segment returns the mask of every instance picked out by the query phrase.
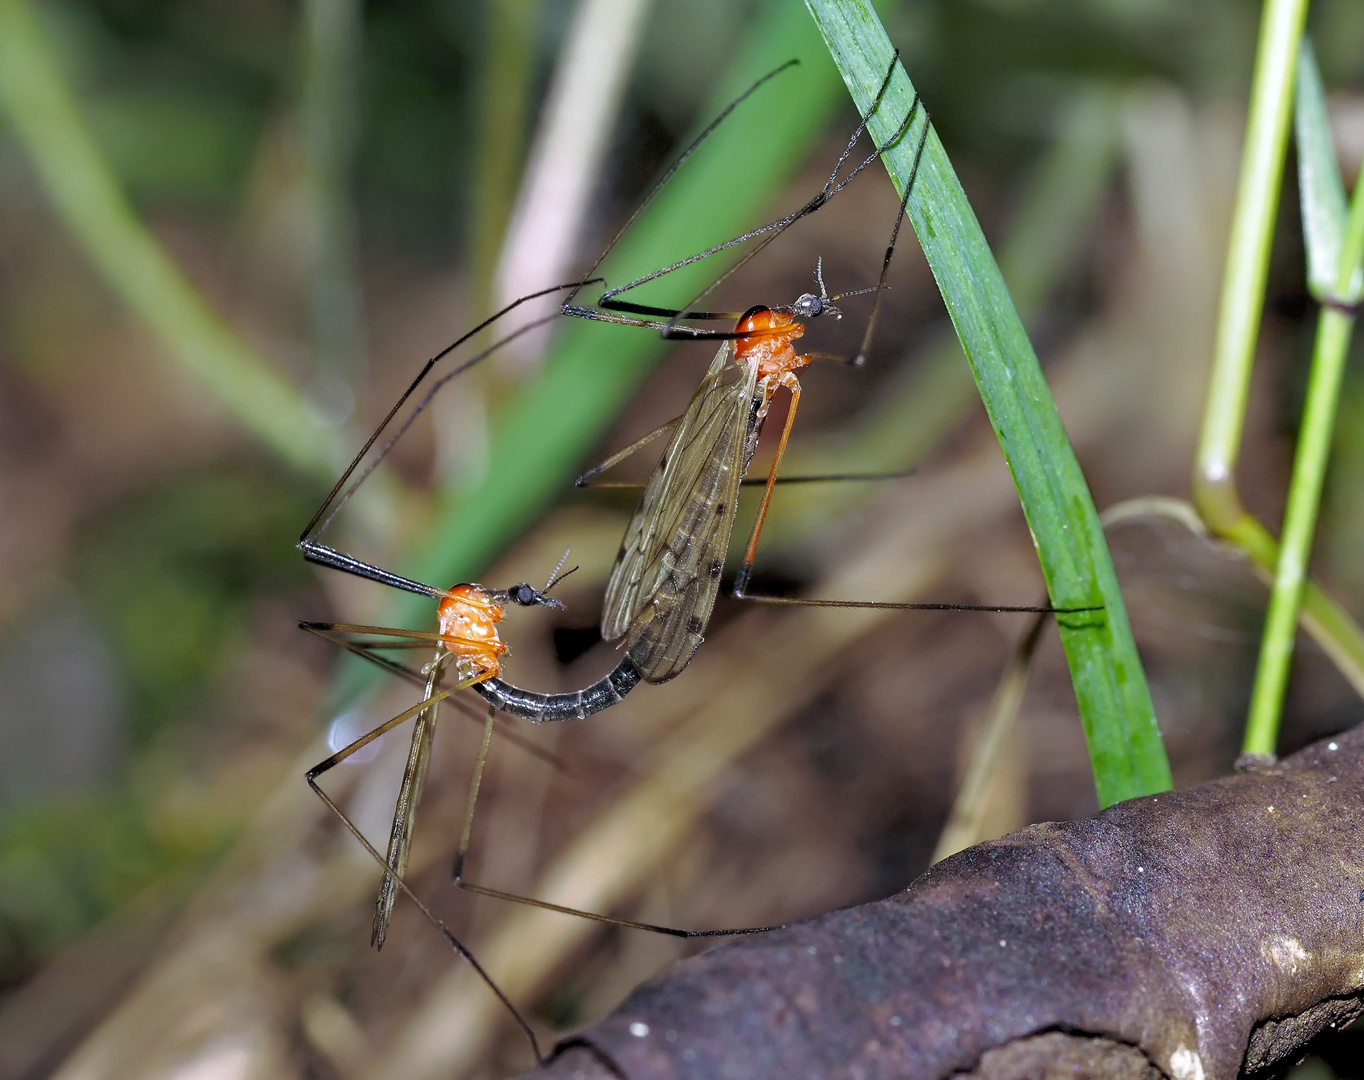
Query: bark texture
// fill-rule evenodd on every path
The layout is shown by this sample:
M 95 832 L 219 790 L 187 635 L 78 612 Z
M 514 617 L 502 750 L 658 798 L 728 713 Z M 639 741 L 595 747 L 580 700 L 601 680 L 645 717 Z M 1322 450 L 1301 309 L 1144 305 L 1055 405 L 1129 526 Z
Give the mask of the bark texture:
M 894 897 L 731 943 L 676 965 L 634 992 L 611 1017 L 560 1045 L 559 1057 L 526 1077 L 626 1077 L 632 1080 L 780 1080 L 1096 1077 L 1142 1080 L 1224 1080 L 1266 1072 L 1293 1058 L 1314 1035 L 1364 1013 L 1364 734 L 1363 726 L 1273 763 L 1188 790 L 1128 801 L 1084 820 L 1037 825 L 949 857 Z

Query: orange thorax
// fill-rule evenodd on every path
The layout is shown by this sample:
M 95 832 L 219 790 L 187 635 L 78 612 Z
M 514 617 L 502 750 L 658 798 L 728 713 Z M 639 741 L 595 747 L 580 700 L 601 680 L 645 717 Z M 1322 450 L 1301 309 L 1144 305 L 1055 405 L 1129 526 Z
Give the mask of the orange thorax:
M 741 335 L 733 343 L 735 359 L 756 362 L 759 380 L 766 380 L 808 365 L 810 357 L 796 354 L 791 342 L 803 336 L 804 329 L 793 314 L 776 311 L 763 307 L 756 307 L 747 312 L 736 325 L 735 332 Z
M 478 682 L 500 675 L 499 657 L 508 647 L 500 641 L 496 624 L 503 618 L 503 609 L 483 590 L 474 585 L 460 584 L 447 591 L 438 608 L 439 632 L 445 648 L 459 660 L 467 662 L 474 670 Z

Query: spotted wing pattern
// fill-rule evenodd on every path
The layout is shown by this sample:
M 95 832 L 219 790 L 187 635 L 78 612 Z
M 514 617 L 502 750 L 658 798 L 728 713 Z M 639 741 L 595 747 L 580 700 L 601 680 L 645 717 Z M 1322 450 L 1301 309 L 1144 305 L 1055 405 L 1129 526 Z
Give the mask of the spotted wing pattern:
M 731 534 L 740 481 L 751 452 L 749 435 L 755 423 L 756 368 L 746 364 L 739 379 L 726 384 L 723 379 L 732 354 L 732 344 L 723 344 L 676 429 L 666 451 L 650 479 L 640 505 L 628 529 L 609 582 L 603 611 L 602 634 L 608 641 L 628 634 L 626 645 L 632 661 L 646 682 L 661 682 L 676 676 L 687 664 L 701 642 L 712 611 Z

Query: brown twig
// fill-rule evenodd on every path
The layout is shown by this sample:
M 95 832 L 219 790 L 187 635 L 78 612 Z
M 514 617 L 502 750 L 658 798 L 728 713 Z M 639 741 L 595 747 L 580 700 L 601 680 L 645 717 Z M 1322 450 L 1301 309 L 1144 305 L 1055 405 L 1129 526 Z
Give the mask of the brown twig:
M 900 895 L 728 945 L 677 965 L 633 994 L 611 1017 L 564 1044 L 571 1051 L 529 1077 L 695 1078 L 734 1075 L 787 1078 L 849 1076 L 933 1080 L 955 1076 L 997 1080 L 1042 1074 L 1098 1077 L 1162 1075 L 1178 1080 L 1231 1078 L 1282 1063 L 1328 1027 L 1344 1025 L 1364 1011 L 1359 955 L 1364 935 L 1364 871 L 1355 841 L 1364 823 L 1364 726 L 1308 748 L 1283 762 L 1183 791 L 1124 802 L 1085 820 L 1039 825 L 962 852 L 935 866 Z

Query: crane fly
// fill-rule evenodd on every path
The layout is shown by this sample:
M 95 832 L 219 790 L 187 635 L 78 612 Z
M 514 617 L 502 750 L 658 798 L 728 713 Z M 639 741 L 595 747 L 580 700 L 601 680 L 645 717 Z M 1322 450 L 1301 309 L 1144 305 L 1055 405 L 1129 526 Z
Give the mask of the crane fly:
M 420 702 L 382 723 L 317 764 L 304 775 L 309 787 L 383 869 L 372 921 L 371 943 L 377 950 L 383 947 L 398 893 L 405 892 L 426 919 L 438 929 L 503 1004 L 527 1038 L 538 1061 L 543 1060 L 538 1041 L 530 1025 L 461 940 L 419 898 L 405 880 L 416 813 L 424 789 L 440 705 L 456 693 L 499 675 L 506 646 L 500 639 L 497 623 L 503 618 L 503 605 L 563 607 L 547 594 L 567 574 L 561 573 L 567 552 L 543 590 L 522 583 L 501 591 L 466 583 L 447 590 L 424 589 L 438 599 L 438 630 L 430 632 L 351 624 L 301 622 L 300 627 L 339 644 L 394 673 L 417 679 L 424 689 Z M 381 854 L 318 783 L 318 778 L 391 730 L 415 717 L 411 742 L 397 798 L 386 855 Z M 376 650 L 392 648 L 421 648 L 434 646 L 433 658 L 417 672 L 377 654 Z M 469 844 L 473 804 L 496 717 L 490 709 L 461 843 L 461 853 Z M 367 634 L 372 640 L 351 641 L 342 635 Z M 455 682 L 443 686 L 444 675 L 453 666 Z
M 398 892 L 405 892 L 511 1013 L 540 1059 L 539 1047 L 530 1026 L 458 937 L 419 899 L 405 879 L 414 824 L 429 765 L 438 710 L 461 690 L 473 689 L 489 703 L 454 868 L 454 879 L 463 889 L 615 925 L 688 938 L 750 933 L 770 927 L 694 931 L 648 924 L 577 910 L 476 885 L 462 878 L 478 792 L 498 710 L 536 721 L 582 718 L 616 703 L 645 676 L 657 681 L 657 655 L 682 653 L 672 641 L 674 619 L 656 620 L 650 631 L 632 634 L 623 659 L 611 673 L 584 690 L 545 695 L 524 690 L 501 680 L 504 645 L 497 630 L 506 606 L 563 606 L 547 594 L 562 578 L 562 561 L 543 590 L 524 583 L 497 591 L 466 582 L 444 590 L 389 571 L 325 544 L 320 538 L 349 499 L 443 386 L 515 339 L 550 320 L 536 318 L 436 380 L 363 470 L 361 464 L 440 360 L 529 300 L 567 291 L 561 310 L 564 315 L 659 329 L 667 336 L 720 339 L 724 342 L 698 399 L 726 410 L 716 432 L 740 433 L 740 462 L 717 474 L 715 505 L 730 506 L 753 450 L 771 393 L 764 373 L 764 401 L 737 425 L 729 410 L 744 407 L 759 385 L 757 374 L 742 394 L 720 384 L 729 358 L 762 354 L 800 335 L 801 330 L 754 323 L 724 334 L 684 325 L 683 321 L 735 317 L 695 311 L 649 308 L 614 299 L 623 291 L 729 247 L 757 238 L 759 251 L 799 219 L 818 209 L 884 152 L 881 146 L 840 180 L 840 172 L 884 94 L 894 70 L 894 61 L 878 94 L 820 193 L 792 214 L 601 296 L 601 311 L 572 305 L 579 290 L 603 280 L 593 276 L 606 251 L 583 277 L 515 300 L 430 359 L 375 430 L 304 529 L 297 545 L 309 561 L 436 600 L 438 629 L 430 632 L 353 624 L 306 622 L 299 625 L 422 687 L 421 700 L 330 755 L 307 772 L 307 783 L 383 870 L 370 934 L 373 946 L 383 945 Z M 385 855 L 370 843 L 317 781 L 321 776 L 408 719 L 415 723 Z M 790 66 L 789 62 L 758 80 L 725 109 L 679 157 L 606 250 L 610 249 L 677 169 L 726 116 L 761 85 Z M 666 599 L 652 595 L 667 584 L 660 578 L 642 578 L 631 587 L 629 603 L 650 603 L 656 615 L 669 607 Z M 385 649 L 427 649 L 434 655 L 418 670 L 381 655 Z M 813 316 L 828 300 L 821 285 L 821 298 L 803 297 Z M 889 146 L 907 129 L 919 105 L 917 98 Z M 685 617 L 689 625 L 698 615 L 694 604 Z M 667 316 L 667 323 L 637 316 Z
M 676 422 L 671 439 L 651 477 L 622 542 L 604 597 L 601 631 L 604 640 L 626 639 L 626 655 L 644 680 L 663 682 L 681 672 L 701 644 L 719 589 L 742 482 L 749 468 L 776 388 L 785 387 L 793 397 L 777 454 L 784 449 L 801 391 L 795 371 L 811 363 L 812 356 L 797 355 L 791 343 L 805 333 L 798 317 L 837 312 L 825 294 L 821 275 L 821 297 L 806 294 L 793 305 L 781 308 L 753 307 L 738 320 L 734 339 L 723 342 L 685 412 Z M 765 513 L 772 488 L 768 484 L 760 514 Z
M 425 783 L 439 704 L 451 695 L 499 676 L 506 647 L 496 626 L 504 616 L 503 605 L 563 607 L 547 593 L 567 575 L 561 572 L 566 553 L 545 588 L 538 591 L 524 582 L 502 591 L 468 583 L 457 585 L 439 595 L 436 632 L 428 632 L 352 624 L 304 623 L 300 626 L 377 662 L 391 672 L 411 674 L 411 670 L 376 655 L 378 649 L 433 647 L 434 655 L 418 672 L 425 679 L 422 701 L 356 739 L 307 772 L 306 781 L 331 809 L 338 809 L 315 781 L 322 775 L 388 731 L 415 717 L 409 752 L 395 808 L 388 847 L 372 925 L 371 944 L 382 949 L 400 882 L 406 869 L 416 811 Z M 453 668 L 454 685 L 443 686 L 443 678 L 448 668 Z M 369 635 L 372 640 L 355 642 L 341 636 L 355 634 Z M 360 836 L 343 814 L 350 831 Z
M 842 316 L 825 290 L 821 267 L 816 267 L 819 295 L 805 293 L 792 304 L 774 308 L 756 305 L 740 317 L 731 337 L 723 342 L 684 414 L 578 478 L 580 486 L 671 428 L 671 438 L 652 474 L 622 542 L 605 593 L 601 625 L 603 640 L 623 639 L 625 655 L 613 676 L 628 664 L 642 681 L 659 684 L 680 674 L 701 644 L 717 597 L 736 514 L 738 498 L 776 391 L 784 387 L 792 397 L 746 548 L 732 588 L 734 598 L 758 602 L 806 606 L 1049 614 L 1096 610 L 1089 608 L 800 599 L 749 594 L 748 586 L 761 532 L 802 393 L 796 372 L 821 356 L 796 353 L 793 343 L 805 334 L 801 320 L 823 315 Z M 896 225 L 897 233 L 915 176 L 912 171 Z M 481 693 L 493 702 L 496 688 Z M 738 373 L 728 382 L 724 381 L 731 368 Z M 884 286 L 884 267 L 877 294 Z
M 697 398 L 712 396 L 725 408 L 726 423 L 706 425 L 727 440 L 742 435 L 743 463 L 719 473 L 713 506 L 725 507 L 723 539 L 728 540 L 737 490 L 756 443 L 773 389 L 782 384 L 798 395 L 799 385 L 789 371 L 778 371 L 774 363 L 794 369 L 816 358 L 860 363 L 869 343 L 875 318 L 875 302 L 858 357 L 796 356 L 788 344 L 803 333 L 796 319 L 837 313 L 820 280 L 820 295 L 804 294 L 792 305 L 762 310 L 774 312 L 763 325 L 756 309 L 745 316 L 696 310 L 696 304 L 797 221 L 819 210 L 908 131 L 915 116 L 924 112 L 916 94 L 896 133 L 843 176 L 843 169 L 883 97 L 898 62 L 898 51 L 866 116 L 862 117 L 821 190 L 793 213 L 603 293 L 594 309 L 573 303 L 583 287 L 604 281 L 594 273 L 622 236 L 691 154 L 742 101 L 795 62 L 788 62 L 759 79 L 720 113 L 673 163 L 582 278 L 516 299 L 431 358 L 383 419 L 306 526 L 297 545 L 308 561 L 439 600 L 442 591 L 371 564 L 325 544 L 319 539 L 343 507 L 445 385 L 513 341 L 558 316 L 534 319 L 434 381 L 363 470 L 361 463 L 440 360 L 528 301 L 566 291 L 562 315 L 656 330 L 669 337 L 721 341 L 721 348 Z M 699 641 L 718 589 L 718 578 L 698 591 L 705 605 L 678 603 L 671 594 L 654 592 L 667 586 L 665 577 L 651 571 L 627 588 L 615 590 L 619 597 L 610 624 L 603 618 L 603 637 L 613 641 L 622 631 L 610 632 L 616 625 L 632 626 L 621 660 L 611 672 L 582 690 L 549 694 L 523 689 L 493 674 L 469 686 L 500 712 L 536 722 L 582 719 L 617 703 L 642 680 L 661 682 L 680 671 L 696 648 L 686 649 L 673 640 L 679 628 Z M 757 243 L 682 310 L 639 305 L 618 298 L 626 291 L 753 239 Z M 745 399 L 741 384 L 724 389 L 714 376 L 723 373 L 730 355 L 745 362 L 768 358 L 746 397 L 760 391 L 764 398 L 742 417 L 731 410 Z M 875 294 L 879 300 L 912 186 L 912 179 L 901 202 Z M 688 325 L 684 321 L 740 320 L 733 330 L 719 331 Z M 658 656 L 671 653 L 681 656 L 681 663 L 667 675 L 659 668 Z M 699 447 L 706 447 L 683 416 L 677 432 Z M 887 473 L 864 476 L 783 478 L 792 481 L 817 479 L 882 479 Z M 644 503 L 664 509 L 672 504 L 652 493 L 652 480 Z M 930 127 L 925 113 L 916 154 L 921 154 Z M 579 478 L 579 483 L 624 457 L 628 450 Z M 649 536 L 680 538 L 680 531 L 652 529 Z M 655 615 L 646 625 L 637 617 L 645 604 Z M 764 513 L 776 478 L 770 477 L 762 508 Z M 646 547 L 641 572 L 656 561 Z M 669 491 L 685 491 L 681 483 L 669 483 Z M 652 435 L 630 449 L 649 443 Z
M 792 214 L 602 294 L 595 309 L 574 304 L 580 289 L 602 280 L 594 276 L 605 255 L 686 158 L 736 105 L 778 72 L 760 79 L 724 111 L 678 159 L 582 279 L 516 300 L 429 361 L 366 443 L 305 529 L 298 545 L 308 560 L 436 600 L 439 630 L 428 632 L 328 623 L 301 624 L 422 687 L 423 699 L 309 770 L 307 782 L 379 864 L 383 874 L 375 907 L 372 942 L 382 946 L 398 891 L 407 893 L 508 1008 L 539 1053 L 529 1026 L 460 941 L 415 895 L 404 879 L 414 821 L 429 762 L 438 706 L 462 690 L 474 690 L 488 706 L 454 865 L 454 881 L 465 890 L 613 925 L 685 938 L 747 934 L 770 927 L 692 931 L 621 919 L 485 887 L 463 878 L 476 803 L 498 711 L 537 722 L 581 719 L 616 704 L 640 682 L 662 683 L 683 671 L 701 643 L 717 597 L 738 500 L 775 392 L 785 387 L 792 400 L 733 592 L 740 599 L 816 605 L 953 610 L 964 605 L 798 600 L 753 596 L 746 592 L 760 532 L 777 482 L 815 479 L 878 479 L 887 475 L 781 478 L 777 475 L 801 394 L 796 371 L 827 354 L 797 354 L 793 343 L 804 335 L 803 321 L 826 315 L 842 317 L 816 268 L 819 294 L 806 293 L 787 306 L 756 306 L 741 314 L 697 310 L 703 298 L 798 220 L 816 211 L 909 131 L 916 114 L 923 113 L 913 164 L 886 252 L 857 363 L 868 350 L 891 259 L 930 126 L 917 95 L 893 137 L 841 177 L 844 166 L 888 86 L 898 57 L 820 192 Z M 563 315 L 657 330 L 669 337 L 719 341 L 712 363 L 684 414 L 579 478 L 581 484 L 668 431 L 672 434 L 626 533 L 604 599 L 601 632 L 605 640 L 622 639 L 622 657 L 612 671 L 584 689 L 550 694 L 523 689 L 501 678 L 505 647 L 496 630 L 505 606 L 562 606 L 547 595 L 561 577 L 562 561 L 543 590 L 524 584 L 497 591 L 466 583 L 444 591 L 377 567 L 322 543 L 319 537 L 356 490 L 444 385 L 512 340 L 549 320 L 535 319 L 435 381 L 363 471 L 359 465 L 442 357 L 528 300 L 564 291 Z M 321 775 L 383 734 L 412 718 L 416 721 L 385 857 L 366 840 L 316 781 Z M 682 309 L 660 308 L 621 300 L 622 293 L 748 240 L 757 242 L 736 263 Z M 433 648 L 434 656 L 416 671 L 377 655 L 384 648 Z M 1047 612 L 1052 608 L 970 606 L 967 610 Z M 687 323 L 727 320 L 732 328 L 716 332 Z

